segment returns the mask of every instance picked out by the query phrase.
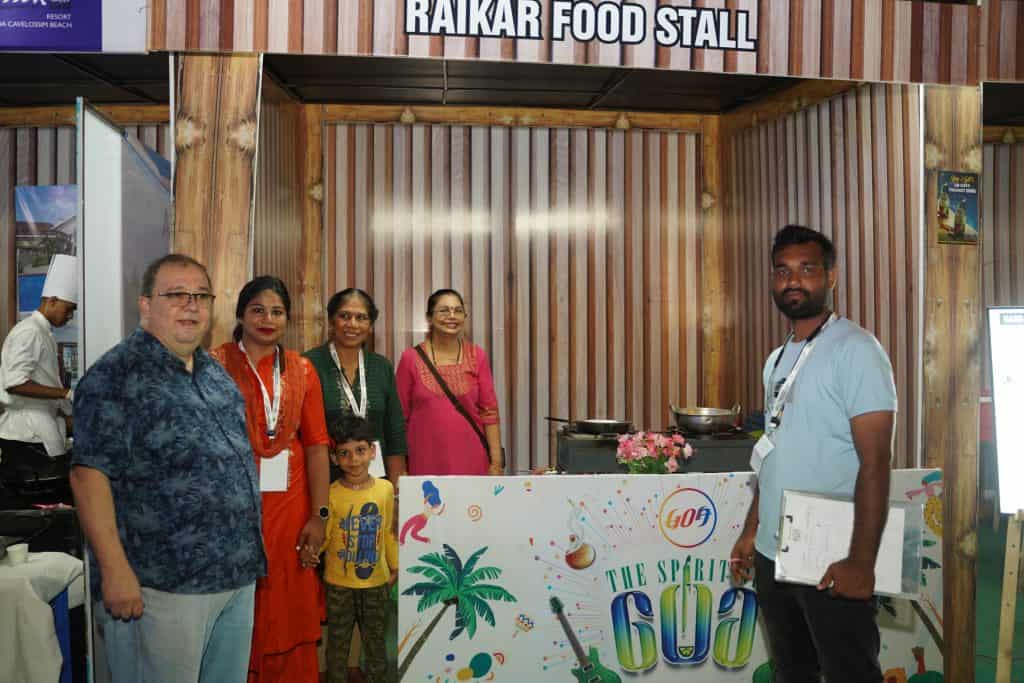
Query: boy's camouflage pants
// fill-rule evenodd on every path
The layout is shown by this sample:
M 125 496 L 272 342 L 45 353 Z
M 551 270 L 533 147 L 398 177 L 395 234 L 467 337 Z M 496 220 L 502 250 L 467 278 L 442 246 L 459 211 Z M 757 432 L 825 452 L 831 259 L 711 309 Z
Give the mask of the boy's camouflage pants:
M 386 656 L 386 629 L 389 611 L 393 608 L 390 598 L 390 587 L 386 584 L 378 587 L 362 589 L 345 588 L 326 584 L 328 639 L 326 657 L 329 683 L 346 683 L 349 651 L 354 623 L 358 623 L 360 631 L 365 660 L 366 675 L 369 683 L 390 683 L 395 677 L 389 674 Z

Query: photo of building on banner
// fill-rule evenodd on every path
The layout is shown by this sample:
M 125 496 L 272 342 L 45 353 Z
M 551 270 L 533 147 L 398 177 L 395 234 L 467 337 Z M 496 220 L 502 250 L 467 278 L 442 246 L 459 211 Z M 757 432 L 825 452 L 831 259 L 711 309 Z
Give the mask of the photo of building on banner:
M 398 663 L 401 681 L 625 681 L 641 673 L 645 682 L 677 681 L 684 672 L 688 681 L 772 681 L 773 670 L 759 626 L 757 596 L 751 585 L 733 586 L 728 561 L 752 497 L 753 473 L 672 475 L 403 478 L 403 505 L 400 512 Z M 938 645 L 942 624 L 941 474 L 934 470 L 893 471 L 891 499 L 923 506 L 925 525 L 920 564 L 921 591 L 917 601 L 880 597 L 881 665 L 887 681 L 941 681 L 942 655 Z
M 48 185 L 44 186 L 16 186 L 15 191 L 16 257 L 18 315 L 19 320 L 29 315 L 39 307 L 44 283 L 52 257 L 57 254 L 74 255 L 78 228 L 77 204 L 78 185 Z M 53 329 L 53 334 L 58 344 L 60 370 L 65 386 L 74 386 L 78 378 L 78 320 L 73 318 L 67 324 Z

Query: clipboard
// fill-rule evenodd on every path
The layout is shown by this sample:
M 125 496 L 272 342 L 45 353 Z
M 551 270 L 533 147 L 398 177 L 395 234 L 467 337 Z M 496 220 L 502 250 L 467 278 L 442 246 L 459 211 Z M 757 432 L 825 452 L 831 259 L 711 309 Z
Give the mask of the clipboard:
M 829 565 L 846 557 L 853 531 L 854 505 L 852 499 L 797 491 L 783 490 L 782 513 L 779 524 L 779 549 L 775 565 L 775 580 L 806 585 L 817 585 Z M 890 501 L 888 517 L 881 541 L 875 567 L 875 594 L 915 600 L 920 594 L 921 566 L 920 556 L 923 530 L 923 505 L 902 501 Z

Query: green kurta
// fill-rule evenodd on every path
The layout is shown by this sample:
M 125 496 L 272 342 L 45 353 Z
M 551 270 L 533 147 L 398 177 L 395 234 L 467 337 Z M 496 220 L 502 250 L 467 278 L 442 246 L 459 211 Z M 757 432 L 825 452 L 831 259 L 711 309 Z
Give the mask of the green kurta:
M 367 420 L 376 439 L 380 441 L 384 456 L 405 455 L 407 451 L 405 420 L 397 392 L 393 366 L 384 356 L 364 350 L 364 358 L 368 396 Z M 320 380 L 328 423 L 339 410 L 348 415 L 352 415 L 353 411 L 341 387 L 341 374 L 330 353 L 329 343 L 309 350 L 304 354 L 314 365 Z M 357 400 L 361 392 L 358 375 L 352 379 L 352 391 Z

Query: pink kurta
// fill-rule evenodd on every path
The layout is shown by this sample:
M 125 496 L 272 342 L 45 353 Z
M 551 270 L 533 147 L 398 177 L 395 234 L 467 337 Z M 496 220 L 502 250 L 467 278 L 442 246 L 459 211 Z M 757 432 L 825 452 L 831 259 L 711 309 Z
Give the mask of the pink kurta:
M 411 347 L 403 353 L 396 374 L 397 389 L 407 423 L 408 471 L 410 475 L 484 475 L 488 473 L 489 455 L 473 428 L 451 403 L 415 349 Z M 458 364 L 440 366 L 438 370 L 449 388 L 483 432 L 485 426 L 498 424 L 498 413 L 492 373 L 486 354 L 480 347 L 464 341 L 462 358 Z

